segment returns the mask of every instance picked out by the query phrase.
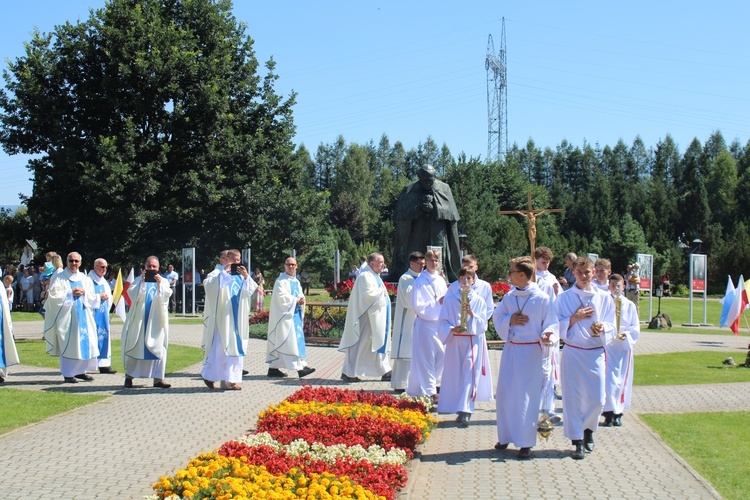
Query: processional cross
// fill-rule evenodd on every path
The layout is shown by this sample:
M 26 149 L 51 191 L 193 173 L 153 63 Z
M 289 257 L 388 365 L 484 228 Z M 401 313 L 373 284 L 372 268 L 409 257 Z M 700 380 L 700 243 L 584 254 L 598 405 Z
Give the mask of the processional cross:
M 530 255 L 535 265 L 536 261 L 534 257 L 535 250 L 536 230 L 536 217 L 548 213 L 555 213 L 565 211 L 562 209 L 532 209 L 532 196 L 531 191 L 528 191 L 528 210 L 502 210 L 498 212 L 501 214 L 515 214 L 524 216 L 528 221 L 529 227 Z M 535 281 L 535 272 L 532 277 L 532 281 Z

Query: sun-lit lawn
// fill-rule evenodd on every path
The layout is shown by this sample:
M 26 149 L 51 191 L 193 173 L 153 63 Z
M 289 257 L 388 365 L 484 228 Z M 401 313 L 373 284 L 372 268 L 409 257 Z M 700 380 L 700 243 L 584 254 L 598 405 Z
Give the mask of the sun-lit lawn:
M 18 427 L 41 421 L 51 416 L 88 404 L 98 401 L 107 397 L 102 395 L 90 395 L 74 394 L 52 391 L 37 391 L 3 388 L 0 392 L 0 433 L 7 432 Z
M 4 387 L 0 392 L 0 433 L 32 423 L 40 421 L 51 416 L 71 409 L 98 401 L 109 396 L 72 394 L 61 391 L 49 391 L 21 390 Z M 47 355 L 45 351 L 45 342 L 41 340 L 28 340 L 18 339 L 16 345 L 22 365 L 59 369 L 59 358 Z M 170 373 L 181 370 L 202 360 L 203 352 L 200 348 L 170 344 L 166 372 Z M 120 340 L 112 340 L 112 368 L 123 374 L 123 366 L 120 353 Z M 10 367 L 10 376 L 13 377 L 14 367 Z
M 672 449 L 709 482 L 725 499 L 735 499 L 748 498 L 748 490 L 747 479 L 750 474 L 750 449 L 747 445 L 750 439 L 750 412 L 719 412 L 713 413 L 663 414 L 645 414 L 639 415 Z
M 640 355 L 635 355 L 634 385 L 650 386 L 655 385 L 683 385 L 740 382 L 750 382 L 750 368 L 738 366 L 734 367 L 723 365 L 722 361 L 731 356 L 738 365 L 743 364 L 745 360 L 745 351 L 722 352 L 710 351 L 693 351 L 687 352 Z
M 23 365 L 52 368 L 59 368 L 59 358 L 47 355 L 45 351 L 46 343 L 42 340 L 28 340 L 18 339 L 16 344 L 20 360 Z M 169 346 L 168 352 L 166 372 L 170 373 L 175 372 L 202 361 L 204 352 L 199 348 L 173 344 Z M 122 373 L 123 367 L 119 340 L 112 340 L 112 368 Z

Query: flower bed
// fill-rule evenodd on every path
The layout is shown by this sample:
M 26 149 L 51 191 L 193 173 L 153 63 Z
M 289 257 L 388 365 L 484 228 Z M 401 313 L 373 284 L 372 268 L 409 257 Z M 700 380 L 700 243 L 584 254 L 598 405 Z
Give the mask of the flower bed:
M 367 498 L 392 500 L 407 481 L 405 465 L 413 455 L 415 447 L 426 439 L 437 422 L 429 413 L 429 403 L 407 397 L 331 388 L 304 386 L 279 404 L 270 406 L 259 415 L 256 433 L 225 443 L 217 452 L 201 454 L 173 476 L 162 477 L 153 487 L 158 499 L 207 498 Z

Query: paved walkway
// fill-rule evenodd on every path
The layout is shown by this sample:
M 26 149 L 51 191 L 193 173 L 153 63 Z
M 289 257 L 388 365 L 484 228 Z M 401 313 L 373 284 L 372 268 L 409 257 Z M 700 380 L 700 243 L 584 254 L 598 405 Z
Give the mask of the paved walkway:
M 263 362 L 264 341 L 252 340 L 245 366 L 250 372 L 241 391 L 208 391 L 199 378 L 199 363 L 168 377 L 172 390 L 152 389 L 150 380 L 136 380 L 142 387 L 129 390 L 122 388 L 124 374 L 96 375 L 94 383 L 64 384 L 57 370 L 24 366 L 13 367 L 5 387 L 52 392 L 106 394 L 112 397 L 0 436 L 0 497 L 25 499 L 94 498 L 137 499 L 152 493 L 151 486 L 161 475 L 173 473 L 200 452 L 213 450 L 224 442 L 254 429 L 258 413 L 272 403 L 278 402 L 302 385 L 298 378 L 268 380 Z M 409 482 L 400 499 L 467 498 L 571 498 L 575 497 L 684 498 L 718 498 L 716 491 L 662 442 L 638 417 L 637 412 L 727 410 L 750 410 L 750 384 L 721 384 L 709 386 L 636 388 L 633 411 L 626 413 L 622 428 L 602 428 L 596 435 L 596 452 L 580 462 L 570 459 L 571 444 L 562 437 L 562 428 L 555 429 L 548 441 L 537 444 L 532 461 L 518 461 L 515 450 L 495 451 L 495 417 L 493 405 L 480 405 L 468 429 L 457 428 L 451 416 L 440 416 L 440 424 L 421 450 L 421 458 L 412 462 Z M 640 353 L 697 350 L 737 350 L 736 360 L 744 359 L 748 338 L 644 331 L 636 351 Z M 312 385 L 343 385 L 339 379 L 343 356 L 332 347 L 308 347 L 310 363 L 319 370 L 305 381 Z M 173 325 L 171 343 L 197 346 L 200 342 L 200 326 Z M 16 338 L 40 338 L 41 322 L 16 323 Z M 387 382 L 369 381 L 347 386 L 369 390 L 388 390 Z M 502 351 L 491 351 L 494 376 Z

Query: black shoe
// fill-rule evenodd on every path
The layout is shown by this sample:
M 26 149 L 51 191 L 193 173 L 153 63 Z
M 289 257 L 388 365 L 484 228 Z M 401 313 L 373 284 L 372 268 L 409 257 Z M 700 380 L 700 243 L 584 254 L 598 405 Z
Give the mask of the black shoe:
M 302 378 L 316 371 L 316 369 L 311 367 L 304 367 L 303 369 L 299 370 L 298 369 L 298 374 L 299 378 Z
M 93 381 L 94 379 L 94 378 L 84 373 L 82 374 L 75 375 L 75 378 L 78 379 L 85 381 Z
M 583 445 L 586 452 L 594 452 L 594 446 L 593 431 L 589 429 L 585 429 L 584 434 Z
M 210 380 L 203 379 L 204 384 L 210 389 L 214 389 L 215 388 L 214 383 L 213 381 L 208 381 Z
M 613 420 L 612 425 L 616 427 L 621 427 L 622 425 L 622 414 L 615 414 Z
M 5 382 L 5 378 L 2 376 L 0 376 L 0 383 L 4 383 Z
M 116 370 L 112 370 L 111 367 L 99 367 L 99 373 L 104 374 L 114 374 L 118 372 Z
M 134 387 L 133 382 L 133 378 L 126 375 L 124 386 L 126 388 L 132 388 Z
M 401 394 L 405 392 L 405 389 L 399 388 L 393 390 L 397 394 Z
M 75 377 L 64 377 L 64 383 L 76 383 L 78 382 Z
M 267 374 L 268 377 L 276 378 L 280 378 L 287 377 L 287 374 L 278 369 L 274 368 L 269 368 Z
M 494 449 L 500 451 L 505 450 L 507 449 L 509 445 L 508 443 L 502 444 L 498 442 L 494 445 Z
M 580 460 L 584 459 L 585 455 L 582 440 L 577 440 L 572 442 L 575 446 L 575 450 L 572 452 L 571 457 L 576 460 Z
M 392 375 L 392 371 L 388 371 L 388 372 L 384 374 L 381 378 L 381 381 L 391 381 Z
M 611 427 L 613 424 L 614 416 L 613 412 L 609 411 L 604 411 L 603 414 L 605 418 L 604 422 L 603 422 L 602 426 L 607 427 Z
M 523 447 L 519 450 L 518 454 L 518 458 L 523 460 L 530 459 L 531 457 L 531 448 L 529 447 Z
M 242 370 L 242 376 L 246 376 L 250 373 L 249 372 L 248 370 Z
M 155 380 L 152 387 L 159 388 L 167 389 L 171 388 L 171 384 L 167 383 L 162 380 Z
M 342 381 L 349 382 L 358 382 L 361 380 L 357 377 L 351 377 L 346 375 L 342 373 L 341 378 Z

